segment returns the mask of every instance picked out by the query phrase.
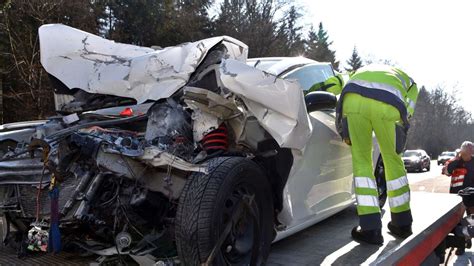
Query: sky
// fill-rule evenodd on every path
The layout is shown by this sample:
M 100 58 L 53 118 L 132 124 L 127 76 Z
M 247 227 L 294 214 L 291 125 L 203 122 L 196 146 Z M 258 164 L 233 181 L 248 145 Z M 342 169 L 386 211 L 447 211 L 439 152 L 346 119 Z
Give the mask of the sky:
M 474 52 L 474 1 L 464 0 L 441 1 L 437 0 L 394 0 L 390 1 L 382 0 L 294 0 L 300 5 L 305 27 L 312 25 L 316 27 L 321 21 L 333 43 L 332 47 L 336 52 L 336 57 L 342 64 L 351 56 L 354 45 L 363 59 L 370 57 L 381 59 L 389 59 L 411 76 L 419 86 L 424 85 L 429 89 L 441 84 L 449 91 L 456 88 L 461 105 L 474 115 L 474 85 L 471 81 L 473 76 Z

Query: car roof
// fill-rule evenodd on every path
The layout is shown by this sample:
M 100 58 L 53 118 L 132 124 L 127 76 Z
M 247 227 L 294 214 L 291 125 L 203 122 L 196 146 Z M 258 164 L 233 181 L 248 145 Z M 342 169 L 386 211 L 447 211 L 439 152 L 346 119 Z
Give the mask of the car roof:
M 251 58 L 247 60 L 247 64 L 255 67 L 268 73 L 278 76 L 287 71 L 301 66 L 310 65 L 331 65 L 327 62 L 319 62 L 308 58 L 302 57 L 262 57 L 260 58 Z

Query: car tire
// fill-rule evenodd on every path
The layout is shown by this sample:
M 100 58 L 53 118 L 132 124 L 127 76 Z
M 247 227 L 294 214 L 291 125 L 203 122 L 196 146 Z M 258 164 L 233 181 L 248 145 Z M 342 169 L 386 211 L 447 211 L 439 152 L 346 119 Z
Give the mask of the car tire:
M 427 172 L 431 171 L 430 170 L 430 165 L 429 163 L 426 169 L 427 169 Z
M 379 197 L 379 205 L 381 209 L 383 208 L 386 202 L 387 198 L 387 188 L 385 176 L 384 167 L 383 161 L 381 156 L 379 156 L 376 167 L 374 175 L 375 175 L 377 186 Z
M 199 265 L 207 262 L 210 255 L 214 249 L 215 255 L 210 264 L 215 265 L 264 265 L 269 254 L 271 242 L 274 238 L 274 212 L 271 187 L 261 168 L 251 160 L 241 157 L 221 157 L 208 160 L 208 174 L 194 173 L 189 177 L 181 194 L 177 210 L 175 226 L 176 242 L 178 254 L 183 265 Z M 223 232 L 236 212 L 242 214 L 232 228 L 220 247 L 215 247 Z

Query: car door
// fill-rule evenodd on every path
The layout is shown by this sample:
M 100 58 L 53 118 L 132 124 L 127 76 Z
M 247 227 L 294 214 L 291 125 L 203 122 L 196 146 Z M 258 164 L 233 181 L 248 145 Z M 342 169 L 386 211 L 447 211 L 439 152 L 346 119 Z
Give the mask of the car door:
M 280 215 L 280 219 L 286 220 L 288 226 L 296 226 L 307 221 L 319 221 L 331 215 L 352 203 L 353 199 L 352 170 L 351 148 L 342 142 L 335 127 L 335 109 L 310 112 L 309 117 L 314 130 L 301 158 L 295 161 L 285 189 L 286 204 L 290 205 L 285 214 Z M 333 74 L 331 66 L 314 65 L 299 69 L 287 75 L 285 79 L 297 79 L 305 90 L 309 89 L 312 84 L 323 81 Z

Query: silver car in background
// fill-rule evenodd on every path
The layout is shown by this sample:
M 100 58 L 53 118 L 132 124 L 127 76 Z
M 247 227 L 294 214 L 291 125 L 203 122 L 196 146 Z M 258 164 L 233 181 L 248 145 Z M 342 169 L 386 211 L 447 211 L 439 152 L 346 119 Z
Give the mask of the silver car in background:
M 444 151 L 438 156 L 437 163 L 439 165 L 444 165 L 447 161 L 456 157 L 456 152 L 454 151 Z

